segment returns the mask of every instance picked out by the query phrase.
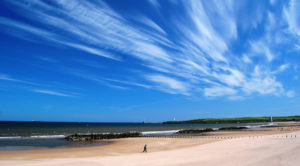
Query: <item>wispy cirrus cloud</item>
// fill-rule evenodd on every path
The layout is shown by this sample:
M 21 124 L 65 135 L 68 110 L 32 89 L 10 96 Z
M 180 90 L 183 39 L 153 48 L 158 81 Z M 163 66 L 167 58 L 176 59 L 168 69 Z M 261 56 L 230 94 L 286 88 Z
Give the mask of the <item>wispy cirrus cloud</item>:
M 37 83 L 35 82 L 22 80 L 11 76 L 10 75 L 0 74 L 0 82 L 1 80 L 3 81 L 16 82 L 14 83 L 25 85 L 20 87 L 22 88 L 22 89 L 31 91 L 37 93 L 42 93 L 46 94 L 59 96 L 70 97 L 76 96 L 80 93 L 72 92 L 68 92 L 65 90 L 62 89 L 67 89 L 61 85 L 63 84 L 51 83 Z M 52 88 L 61 89 L 59 90 L 51 90 L 50 88 L 54 89 Z M 43 89 L 41 88 L 47 88 L 47 90 Z M 69 89 L 72 89 L 72 87 L 69 87 Z
M 299 34 L 298 21 L 299 16 L 297 12 L 299 1 L 292 1 L 278 13 L 268 9 L 266 3 L 255 3 L 255 5 L 249 5 L 250 1 L 237 3 L 233 1 L 182 1 L 174 3 L 166 1 L 170 8 L 175 7 L 179 12 L 168 15 L 163 14 L 163 6 L 160 1 L 151 0 L 147 4 L 155 8 L 160 17 L 156 18 L 139 11 L 133 15 L 120 13 L 111 7 L 108 2 L 102 1 L 97 2 L 85 1 L 54 1 L 50 3 L 37 0 L 26 3 L 22 1 L 4 1 L 16 9 L 15 13 L 29 20 L 28 22 L 18 21 L 11 18 L 0 17 L 1 30 L 14 31 L 11 35 L 35 42 L 42 40 L 51 45 L 61 45 L 122 63 L 135 69 L 142 70 L 138 73 L 128 72 L 134 81 L 129 80 L 121 75 L 117 78 L 89 73 L 98 73 L 94 71 L 82 73 L 74 71 L 66 73 L 88 80 L 100 83 L 107 86 L 120 89 L 126 89 L 130 86 L 136 86 L 151 89 L 155 89 L 173 94 L 196 95 L 201 92 L 203 96 L 210 97 L 224 96 L 234 99 L 241 98 L 255 94 L 262 95 L 292 96 L 276 75 L 289 69 L 288 63 L 275 63 L 274 61 L 282 59 L 281 54 L 285 53 L 276 48 L 285 46 L 289 36 L 284 32 L 288 29 L 293 34 Z M 247 6 L 249 6 L 250 11 L 245 13 Z M 281 19 L 280 23 L 275 23 L 276 19 Z M 107 71 L 111 70 L 108 64 Z M 275 5 L 278 3 L 272 3 L 268 5 Z M 252 34 L 260 34 L 258 37 Z
M 284 12 L 286 19 L 288 23 L 289 29 L 292 33 L 298 35 L 299 38 L 300 34 L 300 17 L 299 13 L 300 5 L 300 1 L 298 0 L 291 0 L 288 5 L 284 10 Z
M 146 79 L 157 84 L 158 84 L 158 89 L 165 91 L 169 93 L 175 94 L 180 93 L 178 94 L 183 94 L 187 95 L 189 90 L 188 89 L 187 85 L 184 84 L 184 83 L 173 78 L 168 77 L 163 75 L 149 75 L 145 77 L 147 78 Z
M 233 89 L 234 88 L 222 87 L 211 87 L 209 88 L 205 88 L 204 91 L 204 95 L 208 97 L 224 96 L 233 96 L 237 94 L 238 93 L 237 90 Z
M 103 85 L 109 87 L 124 90 L 129 90 L 131 86 L 137 87 L 148 88 L 152 88 L 150 85 L 134 81 L 135 80 L 122 79 L 122 80 L 114 78 L 108 78 L 93 74 L 83 70 L 71 68 L 65 68 L 67 67 L 63 68 L 63 72 L 64 72 L 73 76 L 79 77 L 83 79 L 95 82 Z
M 8 81 L 12 81 L 13 82 L 25 84 L 33 85 L 37 85 L 39 84 L 29 81 L 27 81 L 14 78 L 8 75 L 2 74 L 0 74 L 0 80 Z
M 36 89 L 34 89 L 31 91 L 38 93 L 40 93 L 50 95 L 58 96 L 67 97 L 71 97 L 72 95 L 64 93 L 51 90 Z
M 251 42 L 250 44 L 254 55 L 257 56 L 265 56 L 268 61 L 271 62 L 274 58 L 274 56 L 270 49 L 266 43 L 261 41 L 254 41 L 256 42 Z
M 290 92 L 289 90 L 286 94 L 287 97 L 291 97 L 290 98 L 295 96 L 296 95 L 295 92 L 290 90 Z

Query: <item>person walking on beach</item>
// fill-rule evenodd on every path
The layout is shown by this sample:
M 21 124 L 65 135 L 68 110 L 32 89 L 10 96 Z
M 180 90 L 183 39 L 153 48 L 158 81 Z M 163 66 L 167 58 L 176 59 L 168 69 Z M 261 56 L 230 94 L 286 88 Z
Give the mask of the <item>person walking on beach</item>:
M 143 152 L 147 152 L 147 145 L 145 143 Z

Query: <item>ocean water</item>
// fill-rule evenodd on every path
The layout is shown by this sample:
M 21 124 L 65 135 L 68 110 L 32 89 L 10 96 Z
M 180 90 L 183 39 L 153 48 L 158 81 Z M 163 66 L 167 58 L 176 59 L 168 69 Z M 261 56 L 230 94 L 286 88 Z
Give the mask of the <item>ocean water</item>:
M 0 122 L 0 150 L 13 150 L 36 149 L 58 148 L 62 148 L 84 146 L 104 145 L 111 142 L 106 141 L 94 143 L 71 142 L 64 140 L 64 137 L 76 133 L 113 133 L 132 132 L 134 131 L 141 132 L 145 135 L 169 135 L 173 134 L 179 130 L 184 129 L 191 129 L 214 128 L 234 126 L 247 126 L 258 127 L 265 124 L 259 123 L 261 124 L 164 124 L 130 123 L 105 123 L 61 122 Z

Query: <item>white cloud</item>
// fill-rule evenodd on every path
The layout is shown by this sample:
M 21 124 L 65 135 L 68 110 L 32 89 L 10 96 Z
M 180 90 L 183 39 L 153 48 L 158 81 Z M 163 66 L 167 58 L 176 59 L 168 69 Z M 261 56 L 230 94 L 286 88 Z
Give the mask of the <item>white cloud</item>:
M 284 64 L 280 66 L 279 69 L 280 72 L 284 71 L 290 67 L 290 65 L 288 64 Z
M 1 73 L 0 78 L 0 80 L 13 81 L 17 81 L 17 82 L 21 80 L 18 80 L 14 79 L 7 75 L 2 75 Z
M 2 74 L 0 74 L 0 80 L 9 81 L 20 83 L 32 85 L 39 85 L 37 83 L 26 81 L 14 78 L 10 76 Z
M 252 41 L 250 44 L 253 52 L 258 55 L 264 55 L 270 63 L 274 58 L 274 56 L 269 47 L 267 43 L 266 42 L 261 40 L 262 41 Z
M 270 77 L 266 77 L 264 78 L 253 78 L 245 83 L 244 88 L 243 86 L 243 91 L 250 94 L 256 92 L 257 92 L 262 95 L 270 94 L 274 94 L 278 96 L 282 94 L 284 91 L 284 90 L 281 83 L 275 80 L 277 79 Z
M 79 1 L 54 1 L 60 8 L 49 5 L 43 1 L 38 0 L 27 3 L 20 1 L 5 1 L 14 6 L 19 14 L 29 20 L 27 23 L 6 18 L 0 16 L 0 23 L 4 30 L 13 30 L 20 33 L 8 33 L 21 38 L 29 40 L 41 39 L 49 42 L 42 42 L 53 45 L 61 45 L 80 50 L 85 52 L 125 63 L 131 63 L 131 57 L 139 62 L 145 70 L 136 75 L 132 75 L 133 81 L 121 76 L 117 80 L 112 76 L 104 77 L 98 74 L 77 73 L 73 71 L 68 73 L 85 79 L 97 82 L 114 88 L 125 89 L 129 86 L 158 89 L 167 93 L 188 95 L 195 93 L 194 89 L 204 89 L 204 96 L 230 96 L 230 99 L 241 98 L 256 93 L 263 95 L 265 94 L 282 95 L 286 93 L 280 81 L 276 79 L 276 74 L 285 70 L 289 67 L 288 63 L 278 66 L 271 64 L 279 58 L 274 43 L 274 36 L 281 36 L 273 33 L 278 28 L 273 13 L 268 12 L 268 19 L 265 31 L 261 38 L 245 39 L 244 43 L 249 43 L 250 49 L 241 50 L 242 59 L 234 57 L 235 52 L 230 49 L 239 39 L 240 26 L 237 21 L 239 12 L 234 1 L 182 1 L 182 14 L 178 15 L 171 15 L 167 24 L 162 25 L 163 21 L 159 22 L 143 15 L 129 19 L 125 16 L 116 12 L 103 1 L 87 1 L 83 3 Z M 296 12 L 298 2 L 294 1 L 285 12 L 290 31 L 299 31 L 298 20 L 299 16 Z M 258 5 L 256 10 L 252 11 L 256 17 L 251 18 L 252 14 L 244 20 L 248 22 L 246 26 L 253 28 L 258 26 L 262 19 L 263 11 L 262 6 Z M 158 10 L 163 10 L 160 1 L 153 0 L 149 1 Z M 7 80 L 12 78 L 2 76 L 2 80 Z M 271 66 L 278 69 L 274 71 L 270 71 Z M 36 23 L 43 26 L 35 26 L 29 23 Z M 172 31 L 172 37 L 168 36 L 168 31 Z M 109 65 L 106 70 L 110 70 Z
M 0 16 L 0 25 L 1 25 L 8 28 L 4 29 L 6 31 L 11 35 L 30 41 L 34 42 L 30 35 L 34 34 L 35 35 L 39 38 L 43 38 L 48 40 L 51 41 L 56 41 L 55 38 L 56 38 L 55 34 L 50 33 L 46 31 L 35 27 L 30 25 L 9 19 L 5 18 Z M 9 32 L 14 29 L 13 28 L 17 31 L 21 31 L 23 33 Z
M 58 92 L 51 90 L 46 90 L 38 89 L 34 89 L 31 91 L 38 93 L 46 94 L 50 95 L 61 96 L 66 97 L 70 97 L 73 96 L 65 93 Z
M 172 78 L 166 76 L 160 75 L 149 75 L 145 77 L 147 79 L 158 84 L 159 88 L 161 88 L 161 90 L 165 90 L 169 92 L 169 93 L 173 93 L 175 94 L 179 92 L 179 93 L 183 94 L 188 95 L 187 90 L 188 92 L 188 88 L 187 85 L 182 82 Z
M 243 61 L 247 63 L 252 63 L 252 61 L 247 55 L 243 55 L 242 58 Z
M 283 64 L 279 66 L 278 69 L 272 72 L 273 74 L 277 74 L 282 72 L 286 70 L 290 67 L 290 64 Z
M 275 3 L 278 1 L 274 0 L 270 0 L 270 4 L 275 5 Z
M 160 3 L 159 5 L 158 0 L 149 0 L 149 1 L 154 7 L 159 8 L 160 7 Z
M 295 96 L 297 94 L 293 91 L 289 91 L 286 93 L 287 97 L 290 97 L 291 98 Z
M 136 86 L 146 88 L 151 88 L 151 86 L 144 84 L 131 81 L 119 80 L 114 79 L 102 78 L 102 79 L 107 81 L 114 82 L 127 85 Z
M 72 43 L 63 43 L 65 44 L 72 47 L 80 50 L 85 51 L 89 53 L 101 56 L 112 59 L 116 60 L 120 60 L 120 58 L 116 56 L 111 54 L 111 53 L 106 52 L 102 50 L 97 49 L 90 47 L 78 44 Z
M 37 83 L 29 81 L 21 80 L 7 75 L 1 74 L 0 75 L 0 80 L 9 81 L 21 84 L 24 84 L 24 86 L 21 86 L 21 89 L 29 90 L 33 92 L 59 96 L 71 97 L 75 95 L 76 95 L 80 94 L 76 92 L 65 93 L 49 90 L 44 90 L 39 88 L 53 88 L 54 87 L 61 90 L 64 89 L 74 89 L 78 90 L 78 88 L 68 85 L 67 86 L 58 82 L 55 82 L 47 81 L 47 83 Z M 39 89 L 31 89 L 33 88 L 37 88 Z
M 273 76 L 274 73 L 263 70 L 260 66 L 256 65 L 253 72 L 252 73 L 250 78 L 249 78 L 245 81 L 243 86 L 241 87 L 244 92 L 248 94 L 257 93 L 261 95 L 265 95 L 269 94 L 270 95 L 274 95 L 279 96 L 284 94 L 284 89 L 282 85 L 279 81 L 277 81 L 275 76 Z
M 141 22 L 142 22 L 148 26 L 164 35 L 166 35 L 166 33 L 164 29 L 163 29 L 156 23 L 152 20 L 147 17 L 142 17 L 140 18 Z
M 219 78 L 219 80 L 230 86 L 240 86 L 244 83 L 245 79 L 244 75 L 240 71 L 233 69 L 228 68 L 227 71 L 230 73 L 228 74 L 216 74 L 215 77 L 218 78 Z
M 205 88 L 204 91 L 204 95 L 208 97 L 212 97 L 225 96 L 232 96 L 237 94 L 238 92 L 238 91 L 232 88 L 224 87 L 211 87 L 209 88 Z
M 299 12 L 300 8 L 300 1 L 298 0 L 291 0 L 289 4 L 288 8 L 285 9 L 284 12 L 286 18 L 289 26 L 289 29 L 291 32 L 292 33 L 300 36 L 300 16 Z
M 134 81 L 124 80 L 126 79 L 120 80 L 116 79 L 108 78 L 103 77 L 88 73 L 88 72 L 82 70 L 71 68 L 64 68 L 64 70 L 63 71 L 75 76 L 88 80 L 96 82 L 108 87 L 125 90 L 131 89 L 127 87 L 130 86 L 136 86 L 144 88 L 150 88 L 152 87 L 146 84 L 140 83 Z

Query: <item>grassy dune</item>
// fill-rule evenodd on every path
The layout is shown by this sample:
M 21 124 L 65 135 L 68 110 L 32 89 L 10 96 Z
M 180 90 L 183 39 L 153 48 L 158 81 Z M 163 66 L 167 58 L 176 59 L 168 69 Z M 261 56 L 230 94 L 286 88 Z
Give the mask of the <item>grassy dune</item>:
M 268 122 L 270 121 L 270 117 L 244 117 L 240 118 L 229 118 L 211 119 L 199 119 L 183 121 L 167 121 L 162 123 L 167 124 L 171 124 L 188 123 L 198 123 L 202 124 L 217 123 L 244 123 L 263 122 Z M 300 121 L 300 116 L 276 116 L 278 117 L 273 117 L 273 122 L 277 122 L 292 121 Z

